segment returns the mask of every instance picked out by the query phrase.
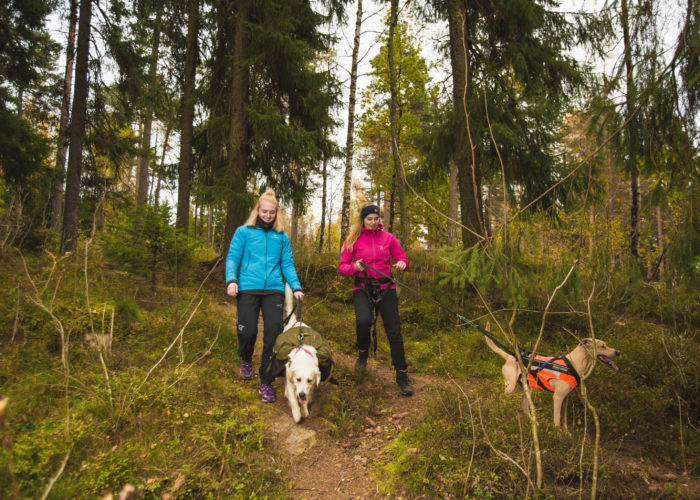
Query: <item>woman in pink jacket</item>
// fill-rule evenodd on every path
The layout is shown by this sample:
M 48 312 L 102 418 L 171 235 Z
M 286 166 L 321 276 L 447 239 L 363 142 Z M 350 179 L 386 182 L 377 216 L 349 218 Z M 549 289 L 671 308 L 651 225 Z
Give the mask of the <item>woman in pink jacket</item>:
M 370 204 L 363 207 L 344 244 L 338 266 L 338 273 L 355 277 L 355 284 L 353 293 L 356 317 L 356 332 L 358 356 L 355 366 L 355 371 L 365 371 L 371 340 L 370 329 L 375 325 L 375 350 L 376 348 L 376 313 L 381 314 L 390 347 L 392 362 L 396 372 L 396 381 L 403 395 L 412 396 L 413 390 L 408 379 L 404 348 L 398 311 L 398 300 L 394 283 L 362 264 L 366 263 L 390 277 L 391 273 L 391 258 L 395 262 L 394 267 L 402 272 L 408 268 L 408 260 L 398 240 L 390 233 L 384 231 L 379 221 L 379 208 L 375 205 Z

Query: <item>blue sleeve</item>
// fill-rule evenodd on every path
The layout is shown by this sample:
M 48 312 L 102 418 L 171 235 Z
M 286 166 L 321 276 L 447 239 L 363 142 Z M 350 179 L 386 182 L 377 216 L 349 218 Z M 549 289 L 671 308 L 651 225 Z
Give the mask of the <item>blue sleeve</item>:
M 245 240 L 244 227 L 239 227 L 235 232 L 230 244 L 229 250 L 227 255 L 225 269 L 225 280 L 227 285 L 232 282 L 238 282 L 238 270 L 242 257 L 245 246 Z
M 282 245 L 281 268 L 285 279 L 292 289 L 295 291 L 302 289 L 296 272 L 290 243 L 288 236 L 285 232 L 282 232 L 282 238 L 283 240 Z

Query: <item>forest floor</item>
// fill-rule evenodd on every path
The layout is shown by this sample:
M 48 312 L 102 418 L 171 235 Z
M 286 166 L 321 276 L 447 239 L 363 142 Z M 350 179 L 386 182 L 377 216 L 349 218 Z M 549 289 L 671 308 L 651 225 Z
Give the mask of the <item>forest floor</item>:
M 76 293 L 83 289 L 82 275 L 68 266 L 53 274 L 40 257 L 29 267 L 71 332 L 70 384 L 66 384 L 60 362 L 60 342 L 44 311 L 31 303 L 33 287 L 0 288 L 0 393 L 11 400 L 5 426 L 0 424 L 0 492 L 10 491 L 8 498 L 38 497 L 67 456 L 71 455 L 49 498 L 107 498 L 129 484 L 143 492 L 143 498 L 291 498 L 295 499 L 422 498 L 589 498 L 594 431 L 578 396 L 570 406 L 571 435 L 553 428 L 551 395 L 538 391 L 535 395 L 543 463 L 543 490 L 534 496 L 522 469 L 536 476 L 527 419 L 520 411 L 520 395 L 503 395 L 499 358 L 487 349 L 480 334 L 440 317 L 428 301 L 401 294 L 402 329 L 415 395 L 406 398 L 399 393 L 381 322 L 377 355 L 371 353 L 365 374 L 354 373 L 354 316 L 346 285 L 336 278 L 335 268 L 307 267 L 305 281 L 310 283 L 303 319 L 330 341 L 336 366 L 330 381 L 320 383 L 308 418 L 295 425 L 280 378 L 273 382 L 278 401 L 264 405 L 258 398 L 258 375 L 246 382 L 238 373 L 235 300 L 223 294 L 222 272 L 206 284 L 209 270 L 203 266 L 186 285 L 151 287 L 149 280 L 104 265 L 91 267 L 91 314 Z M 601 420 L 598 486 L 599 498 L 700 498 L 694 383 L 697 343 L 677 344 L 688 357 L 682 357 L 688 404 L 679 438 L 671 369 L 658 354 L 672 337 L 659 335 L 658 324 L 626 310 L 606 316 L 602 335 L 623 352 L 616 375 L 599 366 L 589 387 Z M 118 309 L 106 383 L 102 376 L 105 368 L 86 339 L 91 317 L 96 331 L 105 331 L 106 307 Z M 481 312 L 473 304 L 436 287 L 435 294 L 475 319 Z M 19 263 L 9 259 L 0 266 L 0 282 L 15 283 Z M 262 340 L 259 336 L 253 363 L 257 369 Z M 178 336 L 182 352 L 174 352 Z
M 283 379 L 277 379 L 274 384 L 277 397 L 276 403 L 264 404 L 260 414 L 267 423 L 270 450 L 274 450 L 282 460 L 288 482 L 288 492 L 291 498 L 309 500 L 319 499 L 424 498 L 406 489 L 397 489 L 396 483 L 389 487 L 389 494 L 382 487 L 382 466 L 390 460 L 387 451 L 403 430 L 410 428 L 428 416 L 426 408 L 435 391 L 453 382 L 445 378 L 431 375 L 410 375 L 415 394 L 411 397 L 401 396 L 394 379 L 395 373 L 391 367 L 370 357 L 367 372 L 361 375 L 353 374 L 354 357 L 334 352 L 335 369 L 332 383 L 327 381 L 321 384 L 310 407 L 309 417 L 298 424 L 294 423 L 284 392 Z M 679 472 L 602 446 L 608 461 L 614 461 L 625 475 L 639 481 L 637 491 L 647 491 L 649 498 L 675 497 L 700 499 L 700 476 L 683 474 Z M 359 400 L 370 396 L 378 403 L 362 421 L 350 424 L 344 429 L 323 413 L 324 409 L 348 397 L 352 398 L 357 393 Z M 237 381 L 257 393 L 258 381 L 256 371 L 252 381 Z M 262 342 L 260 338 L 256 344 L 254 364 L 259 358 Z M 419 448 L 408 448 L 406 453 L 420 453 Z M 235 309 L 229 308 L 228 313 L 235 322 Z M 666 495 L 670 484 L 675 494 Z M 514 411 L 520 408 L 514 399 Z M 262 332 L 262 320 L 258 328 Z

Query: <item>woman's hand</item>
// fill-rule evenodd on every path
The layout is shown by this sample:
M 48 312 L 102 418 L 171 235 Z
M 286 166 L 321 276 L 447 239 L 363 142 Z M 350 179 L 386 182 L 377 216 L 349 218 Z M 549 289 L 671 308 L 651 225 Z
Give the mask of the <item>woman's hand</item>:
M 355 261 L 355 270 L 358 272 L 363 272 L 365 269 L 362 259 L 359 259 Z
M 238 292 L 238 284 L 236 283 L 230 283 L 227 288 L 227 293 L 229 296 L 236 297 L 236 296 Z
M 299 301 L 302 301 L 304 297 L 304 296 L 303 292 L 299 291 L 295 291 L 294 294 L 295 298 Z
M 394 265 L 395 268 L 400 271 L 404 271 L 406 268 L 406 262 L 404 261 L 396 261 Z

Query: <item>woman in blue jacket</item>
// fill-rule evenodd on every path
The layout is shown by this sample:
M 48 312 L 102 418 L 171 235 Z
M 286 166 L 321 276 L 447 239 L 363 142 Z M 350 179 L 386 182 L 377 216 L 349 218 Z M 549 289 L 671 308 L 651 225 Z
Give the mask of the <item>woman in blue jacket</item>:
M 303 295 L 294 265 L 289 238 L 284 230 L 281 218 L 277 216 L 278 204 L 274 191 L 268 189 L 259 199 L 245 224 L 237 228 L 232 239 L 227 257 L 225 272 L 227 287 L 227 294 L 237 298 L 237 320 L 238 354 L 241 360 L 240 373 L 244 379 L 251 380 L 253 371 L 252 357 L 257 336 L 257 326 L 259 313 L 262 308 L 264 326 L 263 333 L 263 348 L 259 370 L 260 382 L 259 393 L 263 402 L 275 402 L 275 395 L 270 383 L 275 379 L 268 370 L 274 344 L 283 327 L 284 278 L 292 289 L 297 300 L 303 300 Z

